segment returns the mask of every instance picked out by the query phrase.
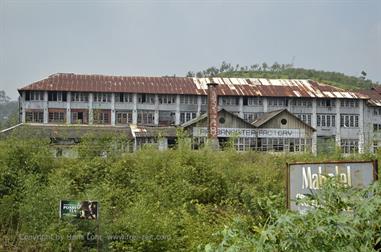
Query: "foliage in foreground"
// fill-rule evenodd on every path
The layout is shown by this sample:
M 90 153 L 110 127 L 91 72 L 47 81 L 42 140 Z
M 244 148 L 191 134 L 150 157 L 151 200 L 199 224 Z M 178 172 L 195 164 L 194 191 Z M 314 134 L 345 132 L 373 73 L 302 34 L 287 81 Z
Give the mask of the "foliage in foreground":
M 100 229 L 100 246 L 103 251 L 183 251 L 237 248 L 244 251 L 259 248 L 266 251 L 301 248 L 304 242 L 311 246 L 322 237 L 338 234 L 337 239 L 343 239 L 347 233 L 366 249 L 374 243 L 365 244 L 366 237 L 370 237 L 381 222 L 371 214 L 379 210 L 376 206 L 377 197 L 369 198 L 358 218 L 342 219 L 339 212 L 319 210 L 314 215 L 300 216 L 285 211 L 285 162 L 337 159 L 343 157 L 337 156 L 312 157 L 308 154 L 296 155 L 273 155 L 252 152 L 238 153 L 232 150 L 214 152 L 207 148 L 194 152 L 181 143 L 173 150 L 159 151 L 149 147 L 135 153 L 117 153 L 99 157 L 99 150 L 94 153 L 94 147 L 104 146 L 105 150 L 111 150 L 116 143 L 103 141 L 99 144 L 85 140 L 79 145 L 79 158 L 53 158 L 49 149 L 49 143 L 31 139 L 26 141 L 13 138 L 0 141 L 0 225 L 1 249 L 13 249 L 41 251 L 63 251 L 71 247 L 73 251 L 95 250 L 95 222 L 64 221 L 58 218 L 58 204 L 61 199 L 98 200 L 101 205 L 99 225 Z M 352 233 L 345 224 L 351 219 L 364 227 Z M 349 205 L 356 202 L 360 194 L 356 198 L 342 197 Z M 313 231 L 320 222 L 323 234 Z M 225 228 L 223 241 L 216 234 Z M 301 233 L 294 233 L 296 229 L 309 234 L 309 240 Z M 328 217 L 318 223 L 318 215 Z M 363 160 L 372 156 L 353 157 Z M 374 196 L 380 194 L 375 186 Z M 363 238 L 357 240 L 360 231 Z
M 375 251 L 381 249 L 381 218 L 379 214 L 381 210 L 381 185 L 377 182 L 368 188 L 362 189 L 352 189 L 344 188 L 340 185 L 332 182 L 326 185 L 324 189 L 317 194 L 313 203 L 318 203 L 319 207 L 311 210 L 305 214 L 293 212 L 282 213 L 269 209 L 274 214 L 271 214 L 265 226 L 251 225 L 239 219 L 231 226 L 218 233 L 222 238 L 219 244 L 209 244 L 205 246 L 205 251 Z M 312 203 L 310 198 L 309 202 Z

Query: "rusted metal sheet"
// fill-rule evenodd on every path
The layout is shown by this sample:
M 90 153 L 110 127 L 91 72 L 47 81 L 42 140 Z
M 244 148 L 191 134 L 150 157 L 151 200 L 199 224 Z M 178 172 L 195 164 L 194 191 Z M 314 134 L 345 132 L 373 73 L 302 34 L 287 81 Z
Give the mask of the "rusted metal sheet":
M 362 93 L 346 91 L 342 89 L 314 81 L 310 80 L 269 79 L 257 78 L 197 78 L 175 77 L 136 77 L 116 76 L 94 75 L 86 75 L 67 73 L 58 73 L 19 89 L 19 91 L 24 90 L 70 91 L 79 92 L 120 92 L 139 93 L 172 94 L 207 95 L 207 83 L 217 83 L 219 86 L 217 95 L 226 96 L 257 96 L 280 97 L 296 97 L 339 98 L 369 99 L 370 98 Z
M 381 106 L 381 87 L 373 87 L 373 88 L 366 90 L 361 90 L 358 92 L 364 95 L 369 97 L 368 104 L 372 106 Z

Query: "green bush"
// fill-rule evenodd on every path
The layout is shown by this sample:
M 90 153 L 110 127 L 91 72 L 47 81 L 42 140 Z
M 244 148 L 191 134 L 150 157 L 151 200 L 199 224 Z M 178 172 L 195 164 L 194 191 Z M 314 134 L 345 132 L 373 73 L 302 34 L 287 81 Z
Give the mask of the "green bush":
M 160 151 L 148 146 L 135 153 L 114 152 L 115 138 L 102 139 L 102 145 L 96 144 L 97 150 L 92 149 L 94 142 L 90 139 L 85 140 L 77 147 L 81 153 L 77 158 L 54 158 L 50 150 L 50 143 L 34 139 L 26 141 L 14 139 L 0 141 L 0 234 L 1 239 L 0 250 L 45 251 L 65 251 L 70 247 L 74 251 L 94 251 L 97 244 L 86 236 L 96 232 L 96 222 L 59 220 L 58 215 L 59 200 L 69 199 L 80 200 L 97 200 L 100 204 L 99 230 L 101 237 L 99 245 L 103 251 L 173 251 L 220 250 L 276 251 L 287 250 L 343 250 L 352 248 L 365 251 L 371 248 L 379 238 L 375 235 L 380 226 L 379 218 L 376 213 L 381 210 L 379 202 L 380 189 L 376 186 L 372 187 L 374 197 L 363 198 L 365 191 L 331 191 L 329 207 L 304 216 L 288 212 L 285 208 L 285 170 L 287 162 L 327 160 L 342 157 L 338 154 L 315 157 L 305 154 L 298 155 L 270 154 L 252 152 L 238 153 L 228 147 L 226 151 L 213 151 L 208 146 L 194 152 L 187 147 L 186 140 L 181 139 L 175 149 Z M 337 198 L 341 208 L 349 206 L 356 210 L 354 215 L 342 215 L 337 209 Z M 41 240 L 22 239 L 26 234 L 32 237 L 42 236 L 50 238 Z M 368 154 L 363 156 L 353 156 L 352 159 L 371 159 L 376 157 Z M 99 156 L 100 148 L 108 154 Z M 57 241 L 50 237 L 61 237 Z M 68 237 L 78 237 L 74 241 Z

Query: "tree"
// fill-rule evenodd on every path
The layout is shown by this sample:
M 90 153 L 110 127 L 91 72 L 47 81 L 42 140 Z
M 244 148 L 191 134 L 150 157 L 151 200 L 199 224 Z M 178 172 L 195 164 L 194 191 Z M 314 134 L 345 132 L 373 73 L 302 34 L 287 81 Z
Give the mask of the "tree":
M 367 75 L 367 73 L 363 70 L 361 73 L 360 79 L 361 78 L 363 80 L 365 80 Z
M 8 96 L 7 96 L 5 91 L 3 90 L 1 90 L 0 93 L 0 104 L 6 103 L 10 102 L 11 98 Z
M 255 65 L 251 65 L 250 68 L 251 71 L 255 71 L 259 70 L 259 65 L 257 64 L 253 64 Z
M 263 71 L 267 71 L 268 67 L 267 63 L 265 61 L 263 64 L 262 62 L 262 67 Z
M 271 71 L 275 72 L 276 71 L 280 70 L 281 68 L 280 64 L 277 63 L 277 62 L 273 62 L 275 63 L 271 66 Z

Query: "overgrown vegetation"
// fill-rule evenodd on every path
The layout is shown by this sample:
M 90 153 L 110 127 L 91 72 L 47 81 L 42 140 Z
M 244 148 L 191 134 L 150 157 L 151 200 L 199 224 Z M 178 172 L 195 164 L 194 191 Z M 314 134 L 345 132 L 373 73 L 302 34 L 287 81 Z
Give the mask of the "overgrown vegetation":
M 1 90 L 0 91 L 0 130 L 3 129 L 10 127 L 18 123 L 18 102 L 16 101 L 11 101 L 10 97 L 6 95 L 5 91 Z
M 0 129 L 4 129 L 12 126 L 18 123 L 18 102 L 14 101 L 10 101 L 2 104 L 0 104 Z
M 378 214 L 381 204 L 381 190 L 378 184 L 370 188 L 372 197 L 363 197 L 370 194 L 364 191 L 330 189 L 322 196 L 329 207 L 302 216 L 285 210 L 285 162 L 337 159 L 343 158 L 338 154 L 313 157 L 307 154 L 295 155 L 274 155 L 252 152 L 238 153 L 231 149 L 217 153 L 207 147 L 193 152 L 181 141 L 174 150 L 161 151 L 148 147 L 136 153 L 117 153 L 99 156 L 99 151 L 92 151 L 94 147 L 102 146 L 109 153 L 115 143 L 113 139 L 102 140 L 101 144 L 86 138 L 79 146 L 80 155 L 76 158 L 52 158 L 49 143 L 34 139 L 26 140 L 12 138 L 0 141 L 0 233 L 2 250 L 38 251 L 66 251 L 69 247 L 74 251 L 96 250 L 96 244 L 94 240 L 95 222 L 87 221 L 66 221 L 58 219 L 58 204 L 61 199 L 95 200 L 100 201 L 100 245 L 103 251 L 193 251 L 197 250 L 218 251 L 281 251 L 324 250 L 371 251 L 375 243 L 379 241 L 381 219 Z M 369 154 L 350 158 L 371 159 L 376 157 Z M 342 212 L 350 206 L 353 212 Z
M 300 68 L 296 68 L 291 64 L 280 64 L 276 62 L 271 65 L 266 63 L 259 64 L 255 64 L 248 66 L 233 65 L 229 63 L 223 62 L 219 67 L 210 67 L 205 70 L 196 72 L 189 71 L 187 74 L 188 77 L 216 77 L 214 76 L 225 77 L 250 78 L 286 79 L 309 79 L 336 86 L 347 89 L 366 89 L 372 87 L 372 85 L 379 85 L 379 82 L 373 82 L 365 77 L 367 77 L 366 72 L 359 68 L 359 77 L 349 76 L 342 73 Z

